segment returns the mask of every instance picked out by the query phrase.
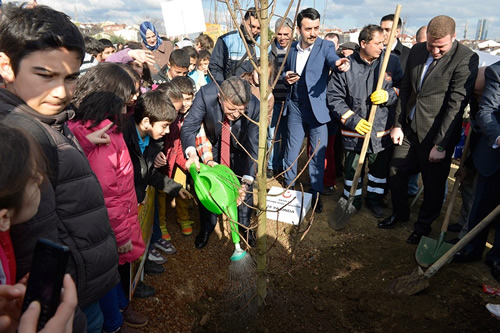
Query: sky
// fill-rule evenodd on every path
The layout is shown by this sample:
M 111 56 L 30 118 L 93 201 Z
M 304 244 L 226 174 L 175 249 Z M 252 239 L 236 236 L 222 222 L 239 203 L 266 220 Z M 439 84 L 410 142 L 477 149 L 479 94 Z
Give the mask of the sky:
M 322 14 L 321 22 L 324 28 L 338 28 L 345 30 L 352 28 L 360 28 L 367 24 L 378 24 L 381 17 L 387 14 L 394 13 L 397 3 L 402 5 L 401 17 L 405 22 L 405 33 L 414 34 L 419 27 L 427 24 L 432 17 L 439 15 L 447 15 L 454 18 L 457 25 L 456 30 L 458 39 L 463 39 L 465 26 L 467 25 L 467 39 L 474 39 L 475 37 L 478 19 L 488 19 L 488 39 L 500 39 L 500 6 L 499 0 L 480 0 L 476 2 L 469 0 L 406 0 L 402 1 L 358 0 L 303 0 L 299 9 L 314 7 Z M 39 4 L 47 5 L 64 12 L 74 19 L 76 6 L 79 22 L 91 22 L 112 21 L 117 23 L 138 24 L 149 18 L 161 18 L 160 4 L 163 0 L 38 0 Z M 283 15 L 290 0 L 277 0 L 276 13 Z M 202 0 L 205 7 L 206 19 L 208 21 L 210 8 L 214 6 L 214 0 Z M 294 1 L 289 17 L 293 18 L 298 1 Z M 243 6 L 249 6 L 255 2 L 249 0 L 239 0 Z M 219 2 L 218 7 L 221 12 L 225 5 Z M 276 19 L 274 17 L 271 21 L 272 26 Z M 228 16 L 221 13 L 219 17 Z M 12 2 L 7 0 L 3 3 Z

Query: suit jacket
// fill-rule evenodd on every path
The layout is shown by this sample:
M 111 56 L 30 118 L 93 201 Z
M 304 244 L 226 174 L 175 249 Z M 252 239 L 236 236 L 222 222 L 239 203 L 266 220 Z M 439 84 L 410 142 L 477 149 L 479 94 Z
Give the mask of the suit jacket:
M 472 92 L 478 68 L 478 55 L 468 48 L 455 41 L 450 49 L 439 61 L 433 70 L 429 73 L 420 87 L 422 72 L 429 54 L 426 47 L 426 43 L 418 43 L 411 49 L 400 91 L 400 98 L 397 105 L 395 127 L 402 127 L 406 135 L 410 130 L 410 117 L 413 107 L 415 107 L 415 114 L 412 120 L 419 142 L 429 146 L 434 145 L 442 146 L 449 151 L 457 144 L 460 137 L 463 111 L 467 104 Z
M 302 74 L 305 78 L 308 91 L 308 96 L 302 96 L 308 98 L 314 114 L 317 121 L 323 124 L 329 122 L 331 119 L 327 105 L 326 94 L 330 69 L 336 70 L 335 62 L 340 58 L 336 55 L 335 46 L 333 42 L 317 38 L 311 51 L 305 68 Z M 289 71 L 296 71 L 297 51 L 297 45 L 299 41 L 295 41 L 290 47 L 290 51 L 285 63 L 283 71 L 283 76 Z M 287 97 L 286 104 L 290 101 L 292 94 L 292 88 Z
M 216 162 L 220 162 L 220 142 L 224 115 L 218 97 L 218 87 L 213 81 L 201 88 L 197 94 L 188 114 L 185 119 L 181 131 L 181 140 L 184 151 L 189 147 L 196 147 L 195 138 L 200 129 L 202 123 L 208 139 L 211 142 L 213 155 Z M 254 177 L 256 171 L 255 164 L 251 157 L 257 160 L 259 131 L 258 126 L 243 116 L 231 123 L 231 132 L 236 137 L 238 141 L 244 148 L 240 147 L 231 135 L 231 156 L 238 156 L 238 165 L 245 165 L 244 170 L 232 170 L 238 174 L 240 173 Z M 246 107 L 246 115 L 255 122 L 259 123 L 259 101 L 252 95 L 250 100 Z M 243 150 L 245 149 L 250 155 L 250 156 Z
M 394 49 L 391 53 L 399 57 L 399 58 L 403 71 L 405 71 L 407 60 L 410 53 L 410 48 L 407 47 L 402 44 L 399 39 L 396 39 L 396 45 Z
M 485 85 L 482 97 L 479 106 L 479 110 L 475 118 L 476 125 L 478 125 L 481 131 L 481 138 L 474 152 L 474 163 L 479 173 L 487 178 L 500 170 L 500 147 L 492 148 L 500 134 L 500 61 L 486 68 L 485 73 Z

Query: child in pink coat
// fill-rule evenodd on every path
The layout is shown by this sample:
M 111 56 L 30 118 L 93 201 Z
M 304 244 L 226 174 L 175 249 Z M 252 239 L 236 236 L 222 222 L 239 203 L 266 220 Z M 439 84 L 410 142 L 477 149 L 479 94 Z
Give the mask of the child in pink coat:
M 116 236 L 119 255 L 119 264 L 124 265 L 138 259 L 144 252 L 145 248 L 138 219 L 137 200 L 134 184 L 134 174 L 133 165 L 121 131 L 127 105 L 135 95 L 137 88 L 128 73 L 119 65 L 111 63 L 104 63 L 90 69 L 79 81 L 73 102 L 75 108 L 76 116 L 68 125 L 77 138 L 85 143 L 85 137 L 96 130 L 106 128 L 111 142 L 107 145 L 84 145 L 84 149 L 90 164 L 100 183 L 102 188 L 111 226 Z M 104 330 L 108 332 L 114 332 L 125 328 L 130 332 L 130 327 L 142 327 L 146 325 L 147 319 L 131 310 L 120 283 L 99 301 L 104 317 Z M 125 311 L 120 314 L 120 309 Z

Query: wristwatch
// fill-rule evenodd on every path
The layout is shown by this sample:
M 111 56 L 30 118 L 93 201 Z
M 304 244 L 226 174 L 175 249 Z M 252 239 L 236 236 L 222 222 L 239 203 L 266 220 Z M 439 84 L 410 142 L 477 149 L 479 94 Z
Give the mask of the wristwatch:
M 445 147 L 437 145 L 436 144 L 436 148 L 438 152 L 442 152 L 446 150 Z

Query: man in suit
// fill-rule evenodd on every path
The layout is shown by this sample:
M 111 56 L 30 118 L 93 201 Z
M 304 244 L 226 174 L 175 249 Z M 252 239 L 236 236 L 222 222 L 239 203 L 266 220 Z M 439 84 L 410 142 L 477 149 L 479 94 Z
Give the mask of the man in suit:
M 341 59 L 336 55 L 334 43 L 318 38 L 320 20 L 320 15 L 314 8 L 308 8 L 301 11 L 297 16 L 297 31 L 300 35 L 300 40 L 292 44 L 283 69 L 285 82 L 292 86 L 287 97 L 288 139 L 285 155 L 285 168 L 289 169 L 285 174 L 285 186 L 294 185 L 297 174 L 297 161 L 305 134 L 309 132 L 309 140 L 311 147 L 311 152 L 315 152 L 309 166 L 309 170 L 313 200 L 323 192 L 323 184 L 325 153 L 328 140 L 328 133 L 327 124 L 331 119 L 326 100 L 326 91 L 330 69 L 345 71 L 349 70 L 349 60 L 345 58 Z M 317 213 L 322 212 L 322 204 L 319 199 L 316 208 Z
M 253 182 L 256 171 L 256 166 L 254 162 L 257 158 L 258 148 L 258 134 L 259 130 L 256 124 L 259 120 L 259 101 L 252 95 L 249 84 L 237 77 L 231 77 L 220 84 L 220 91 L 216 82 L 212 82 L 201 88 L 197 95 L 183 124 L 181 131 L 181 142 L 188 159 L 186 166 L 196 163 L 199 169 L 199 158 L 196 151 L 196 136 L 203 124 L 207 139 L 211 142 L 214 160 L 206 163 L 210 166 L 219 163 L 228 165 L 237 175 L 242 177 L 242 199 L 246 203 L 238 206 L 238 222 L 248 227 L 252 210 L 249 206 L 253 205 Z M 195 246 L 200 249 L 207 245 L 210 235 L 214 229 L 217 222 L 217 216 L 199 204 L 201 229 L 195 240 Z M 227 145 L 230 149 L 229 161 L 224 161 L 224 130 L 229 130 L 231 135 L 227 137 Z M 255 244 L 254 233 L 245 231 L 250 245 Z M 243 112 L 247 116 L 242 116 Z
M 474 165 L 477 169 L 478 175 L 474 202 L 469 217 L 469 230 L 475 226 L 493 210 L 500 202 L 500 61 L 486 68 L 485 73 L 485 85 L 483 95 L 480 101 L 478 113 L 474 116 L 474 122 L 481 131 L 481 137 L 475 148 L 473 155 Z M 479 260 L 482 256 L 488 235 L 488 229 L 485 229 L 461 251 L 454 258 L 454 262 L 462 262 Z M 491 268 L 491 275 L 500 282 L 500 218 L 497 217 L 495 226 L 496 230 L 493 248 L 486 254 L 486 262 Z
M 400 92 L 400 98 L 397 105 L 395 126 L 391 132 L 391 138 L 396 145 L 390 165 L 390 185 L 393 211 L 391 216 L 379 222 L 378 228 L 392 228 L 397 222 L 408 221 L 410 212 L 408 201 L 408 176 L 421 171 L 424 185 L 424 199 L 414 226 L 414 230 L 407 240 L 408 244 L 418 244 L 422 236 L 430 234 L 432 222 L 439 216 L 444 197 L 445 186 L 449 172 L 453 151 L 460 138 L 463 112 L 473 91 L 478 65 L 478 55 L 455 40 L 455 21 L 449 16 L 436 16 L 429 22 L 427 32 L 427 42 L 418 44 L 411 49 Z
M 402 69 L 405 71 L 406 63 L 411 49 L 407 47 L 402 44 L 399 38 L 396 38 L 396 43 L 394 43 L 392 48 L 391 53 L 399 57 Z M 388 46 L 390 34 L 392 27 L 394 18 L 394 14 L 390 14 L 383 17 L 380 22 L 380 26 L 384 31 L 384 46 Z M 397 37 L 401 36 L 402 22 L 401 18 L 399 18 L 397 27 L 396 31 Z

